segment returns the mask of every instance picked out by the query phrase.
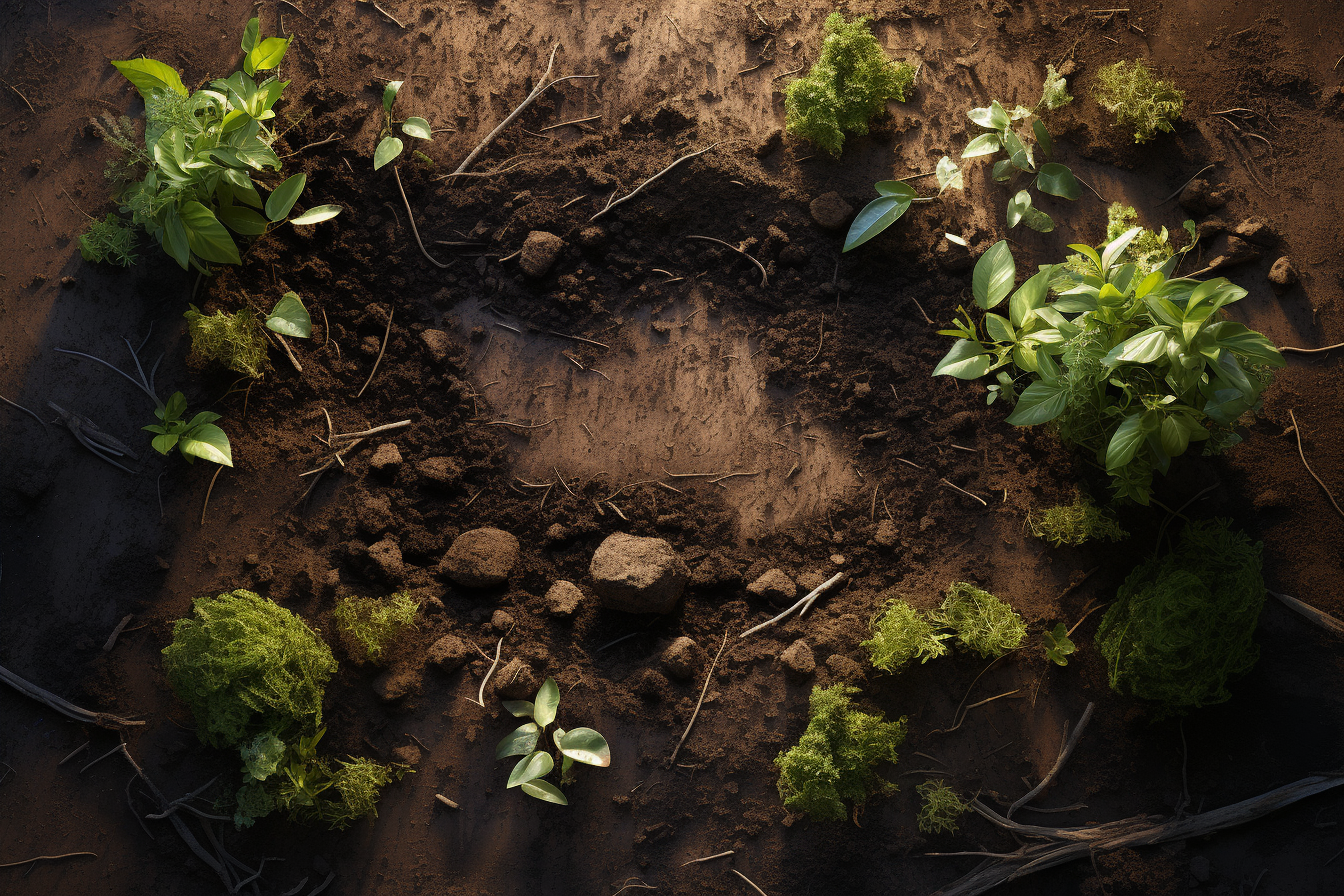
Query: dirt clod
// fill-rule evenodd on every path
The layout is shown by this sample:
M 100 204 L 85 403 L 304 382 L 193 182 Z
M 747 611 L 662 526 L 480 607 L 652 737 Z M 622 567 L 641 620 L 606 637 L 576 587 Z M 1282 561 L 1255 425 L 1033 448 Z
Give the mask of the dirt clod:
M 402 456 L 398 447 L 395 443 L 383 443 L 376 450 L 370 460 L 370 471 L 385 476 L 393 475 L 399 469 L 403 462 Z
M 1205 216 L 1227 204 L 1230 192 L 1225 185 L 1215 186 L 1203 178 L 1197 178 L 1183 189 L 1178 203 L 1188 211 L 1197 216 Z
M 541 679 L 528 663 L 516 656 L 497 672 L 491 686 L 499 699 L 510 700 L 532 699 L 541 683 Z
M 787 676 L 791 681 L 800 682 L 805 681 L 813 675 L 816 669 L 816 662 L 812 649 L 804 639 L 797 639 L 780 656 L 780 661 L 784 668 Z
M 554 234 L 543 231 L 532 231 L 528 235 L 523 244 L 519 263 L 524 273 L 531 277 L 538 278 L 546 275 L 555 264 L 565 246 L 564 240 Z
M 544 599 L 547 610 L 551 616 L 558 618 L 567 618 L 573 616 L 578 610 L 583 598 L 583 593 L 576 585 L 568 581 L 561 580 L 554 583 L 548 590 Z
M 703 665 L 706 658 L 704 651 L 690 637 L 682 636 L 674 640 L 662 653 L 661 664 L 666 673 L 673 678 L 682 681 L 693 679 Z
M 789 576 L 780 569 L 772 568 L 764 573 L 747 587 L 748 592 L 756 596 L 765 598 L 773 603 L 779 603 L 793 600 L 797 595 L 797 585 Z
M 1285 289 L 1298 281 L 1298 275 L 1289 257 L 1284 255 L 1274 262 L 1268 274 L 1268 279 L 1276 288 Z
M 487 527 L 466 532 L 453 541 L 442 562 L 442 570 L 456 583 L 467 588 L 489 588 L 504 585 L 518 560 L 519 546 L 518 539 L 509 533 L 499 529 Z
M 832 191 L 817 197 L 809 204 L 809 211 L 814 221 L 825 230 L 838 231 L 845 227 L 854 213 L 854 208 L 836 192 Z
M 590 574 L 594 581 L 594 589 L 604 606 L 610 609 L 635 613 L 668 613 L 675 607 L 682 594 L 688 575 L 687 567 L 671 545 L 664 539 L 633 536 L 623 533 L 615 533 L 604 540 L 595 552 L 590 565 Z
M 451 673 L 461 668 L 471 656 L 473 652 L 470 646 L 460 638 L 454 635 L 445 635 L 432 644 L 426 654 L 426 660 L 444 672 Z
M 452 341 L 450 336 L 441 330 L 433 329 L 426 329 L 420 333 L 420 339 L 431 358 L 436 364 L 443 365 L 450 359 L 452 348 Z
M 395 539 L 388 537 L 370 546 L 367 550 L 367 558 L 383 579 L 392 584 L 400 583 L 404 577 L 405 570 L 402 553 L 399 545 Z

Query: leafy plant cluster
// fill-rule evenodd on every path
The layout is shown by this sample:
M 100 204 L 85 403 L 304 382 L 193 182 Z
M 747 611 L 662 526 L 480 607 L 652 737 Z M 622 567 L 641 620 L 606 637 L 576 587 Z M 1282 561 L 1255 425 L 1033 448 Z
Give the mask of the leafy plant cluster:
M 339 632 L 353 654 L 369 662 L 378 662 L 382 657 L 384 649 L 405 629 L 414 625 L 419 609 L 418 603 L 406 592 L 399 592 L 384 600 L 376 598 L 346 597 L 337 601 L 334 613 L 335 621 Z
M 883 111 L 889 98 L 903 103 L 914 82 L 915 69 L 907 63 L 890 61 L 868 26 L 868 18 L 860 17 L 847 23 L 840 12 L 832 12 L 825 21 L 825 37 L 819 58 L 808 74 L 791 82 L 785 90 L 786 127 L 789 133 L 809 140 L 837 158 L 841 154 L 845 134 L 868 134 L 868 122 Z
M 95 220 L 79 238 L 81 256 L 86 261 L 112 264 L 128 268 L 137 262 L 138 256 L 135 250 L 135 232 L 124 225 L 115 213 L 108 213 L 105 219 L 100 221 Z
M 274 108 L 288 83 L 273 76 L 257 83 L 256 74 L 278 68 L 292 39 L 261 36 L 257 17 L 248 22 L 240 45 L 244 56 L 241 71 L 190 93 L 173 67 L 148 58 L 112 62 L 137 89 L 145 101 L 146 126 L 144 150 L 135 149 L 120 165 L 122 173 L 145 171 L 140 181 L 132 174 L 120 185 L 117 196 L 123 212 L 155 239 L 180 266 L 205 271 L 210 263 L 237 264 L 241 261 L 235 237 L 256 238 L 289 219 L 292 224 L 314 224 L 339 214 L 339 205 L 318 206 L 290 220 L 288 216 L 305 188 L 306 175 L 296 174 L 277 186 L 263 199 L 253 175 L 281 169 L 281 161 L 271 146 L 277 136 L 265 123 L 275 117 Z M 119 123 L 99 129 L 118 149 L 127 152 L 126 127 Z
M 946 654 L 949 650 L 946 641 L 955 636 L 960 645 L 987 658 L 1001 655 L 1021 645 L 1026 633 L 1024 621 L 1010 606 L 986 591 L 963 581 L 950 585 L 940 608 L 934 611 L 919 611 L 902 599 L 891 599 L 871 626 L 872 637 L 860 645 L 869 651 L 871 664 L 876 668 L 891 673 L 898 672 L 915 659 L 923 663 Z
M 1172 277 L 1179 254 L 1141 278 L 1136 263 L 1123 261 L 1124 252 L 1143 229 L 1135 226 L 1097 249 L 1081 244 L 1069 245 L 1089 262 L 1084 274 L 1063 265 L 1045 265 L 1016 290 L 1016 266 L 1006 240 L 993 245 L 976 263 L 972 284 L 976 305 L 986 313 L 977 324 L 966 310 L 952 328 L 938 332 L 958 339 L 933 373 L 971 380 L 999 371 L 988 401 L 1002 395 L 1015 406 L 1007 421 L 1020 427 L 1051 422 L 1064 442 L 1090 451 L 1110 475 L 1119 496 L 1148 504 L 1154 472 L 1167 473 L 1172 459 L 1184 454 L 1191 442 L 1209 442 L 1205 453 L 1216 453 L 1240 440 L 1233 429 L 1241 415 L 1254 412 L 1282 356 L 1264 336 L 1222 316 L 1221 309 L 1247 293 L 1222 277 L 1207 281 Z M 991 310 L 1008 301 L 1007 316 Z
M 1027 523 L 1032 534 L 1056 547 L 1067 545 L 1081 545 L 1091 540 L 1121 541 L 1128 536 L 1111 511 L 1098 508 L 1087 495 L 1078 491 L 1072 504 L 1051 506 L 1038 514 L 1028 514 Z
M 496 750 L 496 759 L 521 756 L 507 779 L 506 789 L 518 787 L 526 794 L 540 800 L 568 806 L 568 799 L 556 785 L 543 779 L 554 770 L 555 762 L 549 751 L 537 748 L 546 729 L 557 717 L 560 696 L 558 684 L 549 676 L 539 689 L 534 701 L 503 701 L 504 709 L 516 718 L 531 718 L 500 741 Z M 600 767 L 609 767 L 611 763 L 610 748 L 604 737 L 593 728 L 581 727 L 567 731 L 558 727 L 552 733 L 552 739 L 561 760 L 561 784 L 570 784 L 572 767 L 575 762 Z
M 1076 644 L 1070 639 L 1068 630 L 1062 622 L 1056 624 L 1052 630 L 1048 630 L 1042 633 L 1042 645 L 1046 658 L 1058 666 L 1066 666 L 1070 663 L 1068 657 L 1076 652 Z
M 155 414 L 160 423 L 144 426 L 143 430 L 154 434 L 151 444 L 154 450 L 165 456 L 175 448 L 190 463 L 197 457 L 225 466 L 232 466 L 231 445 L 225 432 L 215 424 L 221 415 L 208 411 L 201 411 L 186 419 L 187 404 L 184 394 L 180 391 L 174 393 L 167 401 L 156 406 Z
M 403 141 L 393 133 L 395 122 L 391 114 L 399 91 L 405 82 L 397 80 L 388 83 L 384 90 L 382 100 L 384 123 L 380 136 L 380 141 L 375 150 L 374 159 L 374 169 L 377 170 L 399 157 L 405 147 Z M 401 122 L 402 133 L 408 136 L 427 141 L 432 140 L 432 130 L 428 121 L 421 117 L 412 116 Z
M 809 700 L 810 712 L 808 726 L 796 745 L 778 755 L 774 762 L 780 771 L 778 790 L 786 808 L 803 813 L 816 820 L 840 821 L 859 808 L 871 794 L 894 792 L 898 786 L 879 777 L 875 768 L 880 761 L 895 763 L 898 758 L 897 749 L 906 737 L 906 721 L 904 717 L 892 722 L 884 722 L 882 713 L 867 714 L 854 707 L 850 698 L 860 690 L 845 683 L 828 687 L 814 687 Z
M 943 833 L 955 833 L 959 827 L 958 819 L 969 808 L 969 804 L 958 795 L 956 791 L 942 780 L 929 780 L 917 786 L 916 791 L 921 797 L 922 803 L 917 817 L 919 830 L 925 834 Z
M 1116 116 L 1117 125 L 1135 128 L 1135 143 L 1147 142 L 1161 132 L 1172 132 L 1183 110 L 1184 94 L 1170 81 L 1161 80 L 1140 58 L 1130 62 L 1121 60 L 1098 70 L 1093 95 L 1097 102 Z
M 312 331 L 311 317 L 297 293 L 288 290 L 269 314 L 262 317 L 248 307 L 232 314 L 217 310 L 211 315 L 202 314 L 193 304 L 184 315 L 192 341 L 192 353 L 203 360 L 216 362 L 235 372 L 259 379 L 270 367 L 263 327 L 279 334 L 299 338 L 310 338 Z
M 1118 597 L 1101 622 L 1096 641 L 1109 666 L 1111 687 L 1122 694 L 1156 702 L 1160 714 L 1171 715 L 1230 699 L 1227 682 L 1251 670 L 1259 656 L 1253 637 L 1266 594 L 1261 571 L 1261 545 L 1230 529 L 1228 520 L 1215 519 L 1187 524 L 1174 550 L 1165 556 L 1152 558 L 1136 567 L 1116 593 Z

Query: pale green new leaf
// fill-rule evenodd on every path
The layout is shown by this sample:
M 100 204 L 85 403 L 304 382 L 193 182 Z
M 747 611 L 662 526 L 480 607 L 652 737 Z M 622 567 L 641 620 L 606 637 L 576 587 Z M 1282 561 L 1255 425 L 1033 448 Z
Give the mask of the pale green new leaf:
M 298 295 L 292 291 L 284 293 L 264 324 L 274 332 L 297 338 L 311 338 L 312 327 L 311 318 Z
M 515 717 L 532 717 L 534 709 L 534 704 L 530 701 L 504 700 L 502 704 L 505 710 Z
M 541 751 L 535 751 L 521 759 L 513 769 L 507 781 L 506 790 L 542 777 L 551 772 L 554 766 L 553 760 L 549 752 Z
M 943 156 L 937 163 L 935 174 L 938 181 L 940 194 L 949 189 L 964 190 L 964 176 L 959 166 L 948 156 Z
M 225 466 L 232 467 L 231 447 L 226 434 L 215 424 L 203 424 L 181 434 L 177 446 L 183 455 L 198 457 Z
M 1002 302 L 1012 290 L 1015 280 L 1015 263 L 1007 241 L 1002 239 L 989 248 L 977 262 L 974 269 L 972 282 L 974 295 L 977 305 L 983 309 L 992 309 Z
M 169 66 L 159 61 L 142 57 L 138 59 L 111 62 L 114 66 L 133 84 L 145 99 L 149 99 L 152 92 L 157 90 L 170 91 L 184 97 L 188 96 L 188 91 L 177 72 Z
M 998 134 L 989 133 L 980 135 L 970 141 L 964 149 L 961 158 L 966 159 L 993 154 L 999 151 L 1003 144 Z
M 328 204 L 312 208 L 289 220 L 292 225 L 309 225 L 319 223 L 335 217 L 342 211 L 341 206 Z
M 599 767 L 609 767 L 611 763 L 610 747 L 604 737 L 592 728 L 580 727 L 564 733 L 558 737 L 559 746 L 563 755 L 578 762 Z
M 993 341 L 1003 343 L 1010 343 L 1016 341 L 1016 335 L 1012 324 L 1005 318 L 998 314 L 987 313 L 984 321 L 988 334 Z
M 541 800 L 561 805 L 568 805 L 567 797 L 554 785 L 544 780 L 534 780 L 520 784 L 521 790 L 529 795 Z
M 265 205 L 266 216 L 273 222 L 279 222 L 284 220 L 301 194 L 306 184 L 306 174 L 300 173 L 288 178 L 270 194 Z
M 402 125 L 402 129 L 403 133 L 416 138 L 426 140 L 432 140 L 432 131 L 430 125 L 427 120 L 421 117 L 410 117 Z
M 382 97 L 382 101 L 385 111 L 390 113 L 398 93 L 404 81 L 400 80 L 395 80 L 389 82 L 386 86 Z
M 374 171 L 379 169 L 395 159 L 402 153 L 404 144 L 400 138 L 389 135 L 382 139 L 375 150 L 374 161 Z
M 534 705 L 533 720 L 543 729 L 554 721 L 558 708 L 560 696 L 558 685 L 553 678 L 548 677 L 539 689 L 535 698 Z
M 272 37 L 264 39 L 247 54 L 246 66 L 250 66 L 251 70 L 249 74 L 264 70 L 272 69 L 279 65 L 283 58 L 290 42 L 287 38 Z

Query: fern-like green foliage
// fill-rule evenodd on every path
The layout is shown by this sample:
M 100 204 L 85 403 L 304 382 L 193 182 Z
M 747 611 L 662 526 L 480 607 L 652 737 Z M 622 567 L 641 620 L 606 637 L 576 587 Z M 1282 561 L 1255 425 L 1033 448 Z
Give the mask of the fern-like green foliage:
M 1047 70 L 1043 85 L 1042 97 L 1038 104 L 1038 108 L 1043 106 L 1046 110 L 1055 110 L 1071 103 L 1074 97 L 1067 92 L 1067 83 L 1065 78 L 1059 74 L 1053 65 L 1047 65 Z
M 1025 621 L 1011 607 L 988 592 L 964 582 L 957 582 L 950 586 L 935 620 L 941 624 L 954 629 L 960 644 L 986 658 L 997 657 L 1021 645 L 1026 635 Z
M 261 732 L 273 732 L 283 737 L 319 727 L 325 686 L 337 667 L 330 649 L 299 617 L 271 601 L 245 590 L 194 600 L 194 614 L 175 623 L 173 641 L 163 652 L 164 668 L 173 691 L 190 707 L 196 719 L 198 736 L 207 745 L 222 748 L 234 747 Z
M 284 757 L 285 745 L 280 739 L 270 732 L 264 732 L 239 748 L 243 764 L 243 773 L 245 782 L 264 781 L 277 771 Z
M 134 232 L 114 213 L 109 213 L 103 221 L 95 220 L 79 237 L 80 252 L 85 261 L 105 263 L 128 267 L 136 263 L 138 256 L 135 250 L 136 241 Z
M 334 614 L 338 629 L 353 654 L 360 655 L 370 663 L 381 659 L 384 648 L 390 644 L 404 628 L 414 625 L 418 609 L 418 603 L 405 592 L 400 592 L 385 600 L 375 598 L 347 597 L 337 601 Z
M 898 672 L 916 658 L 922 663 L 946 654 L 948 649 L 944 641 L 952 635 L 939 632 L 929 618 L 901 599 L 892 599 L 886 605 L 883 611 L 871 624 L 872 638 L 860 644 L 869 651 L 872 665 L 876 668 L 891 673 Z
M 840 12 L 833 12 L 825 22 L 826 35 L 819 59 L 807 75 L 790 83 L 785 92 L 786 128 L 789 133 L 809 140 L 836 157 L 841 155 L 845 134 L 867 134 L 869 121 L 883 111 L 889 98 L 904 102 L 914 79 L 915 69 L 907 63 L 889 60 L 868 26 L 868 19 L 862 16 L 847 24 Z
M 845 820 L 851 807 L 859 807 L 872 793 L 895 791 L 896 785 L 881 778 L 874 769 L 879 761 L 897 762 L 897 750 L 907 734 L 905 717 L 893 722 L 883 722 L 883 714 L 869 715 L 854 708 L 850 698 L 859 692 L 857 688 L 841 683 L 827 688 L 815 687 L 810 698 L 810 716 L 808 726 L 797 745 L 778 755 L 774 762 L 780 770 L 778 789 L 787 809 L 804 813 L 816 820 Z
M 1187 524 L 1173 553 L 1141 563 L 1118 590 L 1116 600 L 1103 619 L 1095 641 L 1108 662 L 1111 687 L 1122 694 L 1156 702 L 1159 716 L 1177 715 L 1202 706 L 1223 702 L 1231 698 L 1226 683 L 1252 669 L 1259 655 L 1253 637 L 1266 592 L 1261 572 L 1261 545 L 1230 529 L 1227 520 L 1215 519 Z
M 955 833 L 958 828 L 958 818 L 969 808 L 969 804 L 942 780 L 931 780 L 917 786 L 916 791 L 923 801 L 918 816 L 918 826 L 920 831 L 927 834 L 942 832 Z
M 233 314 L 217 311 L 210 315 L 204 315 L 193 304 L 185 314 L 192 343 L 192 354 L 204 360 L 216 362 L 231 370 L 255 379 L 261 377 L 270 367 L 267 351 L 267 345 L 260 318 L 251 309 L 245 308 Z
M 1033 535 L 1046 541 L 1056 547 L 1067 545 L 1081 545 L 1091 540 L 1119 541 L 1128 536 L 1111 512 L 1098 508 L 1086 494 L 1078 491 L 1072 504 L 1052 506 L 1040 513 L 1028 515 L 1028 525 Z
M 1158 79 L 1141 59 L 1130 62 L 1122 60 L 1099 69 L 1093 95 L 1097 102 L 1115 115 L 1119 125 L 1135 128 L 1135 143 L 1142 143 L 1151 139 L 1159 132 L 1171 132 L 1175 121 L 1180 118 L 1184 103 L 1184 94 L 1172 82 Z
M 368 759 L 353 757 L 347 760 L 337 760 L 331 775 L 331 787 L 328 791 L 329 796 L 333 790 L 337 796 L 319 800 L 313 810 L 298 813 L 296 818 L 303 821 L 306 814 L 333 830 L 344 830 L 364 817 L 377 818 L 376 808 L 381 788 L 395 780 L 399 780 L 411 770 L 403 766 L 385 766 Z

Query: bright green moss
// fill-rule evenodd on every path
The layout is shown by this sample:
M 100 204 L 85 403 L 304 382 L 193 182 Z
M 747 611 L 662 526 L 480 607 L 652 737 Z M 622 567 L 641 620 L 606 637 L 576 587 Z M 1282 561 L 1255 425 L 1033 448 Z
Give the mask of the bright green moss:
M 1097 102 L 1115 115 L 1119 125 L 1135 128 L 1135 143 L 1142 143 L 1151 139 L 1159 132 L 1171 132 L 1175 121 L 1180 118 L 1184 103 L 1183 93 L 1172 82 L 1158 79 L 1141 59 L 1130 62 L 1122 60 L 1099 69 L 1093 95 Z
M 956 630 L 958 643 L 986 658 L 999 656 L 1021 645 L 1026 633 L 1024 620 L 1011 607 L 988 592 L 964 582 L 958 582 L 951 585 L 934 621 Z
M 1028 525 L 1033 535 L 1046 541 L 1056 547 L 1067 545 L 1081 545 L 1091 540 L 1121 541 L 1129 534 L 1121 528 L 1112 514 L 1099 508 L 1084 494 L 1079 491 L 1072 504 L 1052 506 L 1038 514 L 1029 514 Z
M 869 651 L 872 665 L 876 668 L 891 673 L 898 672 L 916 658 L 922 663 L 946 654 L 948 649 L 944 642 L 951 635 L 938 633 L 937 628 L 926 615 L 921 613 L 904 600 L 892 599 L 887 604 L 883 612 L 872 624 L 872 638 L 860 644 Z
M 408 593 L 400 592 L 385 600 L 374 598 L 351 597 L 343 598 L 337 602 L 334 612 L 335 621 L 342 636 L 353 653 L 370 662 L 376 662 L 381 658 L 384 648 L 390 644 L 403 629 L 414 624 L 418 610 L 418 604 Z
M 202 359 L 219 363 L 229 369 L 253 378 L 260 378 L 270 367 L 267 355 L 267 344 L 260 319 L 251 309 L 245 308 L 233 314 L 217 311 L 211 315 L 204 315 L 193 305 L 184 314 L 192 341 L 192 353 Z

